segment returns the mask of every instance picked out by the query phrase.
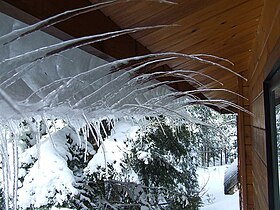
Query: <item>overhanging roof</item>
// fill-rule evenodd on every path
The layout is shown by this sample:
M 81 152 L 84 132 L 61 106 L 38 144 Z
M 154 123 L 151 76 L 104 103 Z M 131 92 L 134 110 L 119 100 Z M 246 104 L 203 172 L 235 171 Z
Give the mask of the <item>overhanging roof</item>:
M 236 72 L 242 74 L 246 77 L 246 72 L 248 68 L 250 58 L 254 45 L 259 16 L 261 15 L 262 1 L 258 0 L 239 0 L 235 1 L 227 0 L 219 0 L 215 1 L 209 0 L 202 1 L 196 0 L 191 1 L 177 0 L 176 5 L 160 4 L 156 2 L 142 1 L 134 1 L 113 6 L 76 17 L 59 24 L 56 27 L 73 37 L 78 37 L 91 34 L 96 34 L 116 30 L 122 28 L 129 28 L 137 26 L 146 26 L 164 24 L 176 24 L 179 26 L 151 30 L 123 36 L 100 43 L 94 45 L 93 47 L 103 53 L 93 52 L 99 56 L 105 57 L 108 55 L 118 59 L 132 56 L 146 54 L 150 52 L 178 52 L 190 54 L 197 53 L 202 53 L 220 56 L 228 59 L 236 65 L 231 66 L 223 62 L 220 64 L 225 64 Z M 223 86 L 216 82 L 207 78 L 196 75 L 191 75 L 209 88 L 224 88 L 238 93 L 238 87 L 237 76 L 219 68 L 192 61 L 178 60 L 169 62 L 168 66 L 158 67 L 162 69 L 190 69 L 207 74 L 223 83 Z M 84 6 L 91 4 L 88 0 L 51 0 L 47 1 L 39 0 L 21 0 L 17 1 L 5 0 L 9 4 L 39 19 L 43 19 L 67 10 Z M 211 91 L 203 94 L 208 98 L 213 99 L 220 98 L 237 103 L 237 96 L 221 91 Z M 172 87 L 181 90 L 189 90 L 195 88 L 199 88 L 198 84 L 192 83 L 181 82 L 172 84 Z M 33 20 L 24 15 L 20 15 L 17 10 L 10 10 L 3 7 L 1 9 L 8 14 L 17 17 L 18 15 L 21 20 L 29 22 Z M 53 30 L 49 30 L 55 35 L 63 39 L 67 37 Z M 205 96 L 198 94 L 202 98 Z

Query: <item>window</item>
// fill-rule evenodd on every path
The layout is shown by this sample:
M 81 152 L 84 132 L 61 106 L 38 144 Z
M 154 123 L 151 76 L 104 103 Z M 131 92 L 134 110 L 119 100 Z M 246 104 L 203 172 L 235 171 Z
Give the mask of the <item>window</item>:
M 279 198 L 280 198 L 279 193 L 279 187 L 280 181 L 279 183 L 280 155 L 280 58 L 264 82 L 264 90 L 265 106 L 266 128 L 267 159 L 268 177 L 269 201 L 269 209 L 272 210 L 280 209 Z

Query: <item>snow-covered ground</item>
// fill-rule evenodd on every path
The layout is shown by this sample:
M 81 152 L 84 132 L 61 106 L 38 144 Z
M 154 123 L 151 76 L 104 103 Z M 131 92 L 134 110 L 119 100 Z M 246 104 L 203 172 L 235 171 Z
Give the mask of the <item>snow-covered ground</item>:
M 198 170 L 199 180 L 200 187 L 204 190 L 201 192 L 203 195 L 202 199 L 204 203 L 204 206 L 199 209 L 202 210 L 238 210 L 239 208 L 239 192 L 237 192 L 233 195 L 224 195 L 223 190 L 224 192 L 224 185 L 223 187 L 225 169 L 226 170 L 229 166 L 225 165 L 221 166 L 210 167 L 207 169 L 200 169 Z

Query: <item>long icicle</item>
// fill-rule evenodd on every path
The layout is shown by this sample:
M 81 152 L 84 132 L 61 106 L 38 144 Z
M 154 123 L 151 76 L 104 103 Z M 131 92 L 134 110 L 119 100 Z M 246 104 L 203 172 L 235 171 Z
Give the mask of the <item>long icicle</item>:
M 13 191 L 12 195 L 13 205 L 13 209 L 17 209 L 17 203 L 18 185 L 18 148 L 19 128 L 14 128 L 10 120 L 9 122 L 9 126 L 11 131 L 13 135 L 12 134 L 12 139 L 13 147 L 12 145 L 13 151 L 13 156 L 12 154 L 13 162 Z
M 51 26 L 67 20 L 76 16 L 91 12 L 97 10 L 101 9 L 105 7 L 120 3 L 132 1 L 136 1 L 134 0 L 109 0 L 103 2 L 80 8 L 66 11 L 62 13 L 53 16 L 29 26 L 20 29 L 14 30 L 11 32 L 7 34 L 0 37 L 0 46 L 5 45 L 14 41 L 29 34 L 34 32 Z M 154 0 L 152 1 L 169 4 L 176 4 L 176 3 L 169 1 Z
M 50 93 L 46 97 L 51 99 L 53 97 L 59 94 L 64 95 L 65 95 L 64 92 L 70 88 L 69 92 L 70 91 L 72 91 L 71 86 L 71 85 L 76 79 L 81 80 L 81 76 L 82 77 L 90 78 L 90 74 L 96 75 L 95 72 L 98 71 L 102 73 L 100 74 L 106 75 L 107 73 L 117 71 L 114 69 L 118 69 L 123 65 L 132 65 L 138 62 L 140 62 L 146 59 L 150 59 L 152 58 L 156 59 L 158 57 L 166 57 L 170 56 L 183 57 L 189 59 L 194 59 L 195 61 L 195 56 L 183 54 L 173 53 L 157 53 L 155 54 L 150 54 L 143 56 L 138 56 L 130 58 L 120 60 L 99 66 L 86 72 L 81 73 L 75 76 L 66 83 Z
M 133 33 L 145 30 L 161 28 L 175 26 L 173 25 L 155 25 L 157 26 L 137 27 L 129 29 L 125 29 L 111 32 L 100 34 L 87 36 L 79 38 L 75 38 L 67 41 L 65 41 L 45 47 L 40 48 L 11 58 L 5 59 L 4 61 L 0 62 L 0 67 L 4 65 L 9 65 L 9 69 L 14 69 L 26 63 L 38 61 L 44 58 L 58 54 L 58 53 L 66 51 L 71 49 L 80 47 L 98 42 L 104 41 L 110 39 L 127 34 Z
M 41 119 L 42 119 L 44 124 L 45 124 L 47 132 L 48 132 L 50 140 L 54 150 L 58 155 L 59 153 L 57 150 L 53 137 L 48 125 L 48 123 L 44 112 L 42 115 L 41 113 Z M 55 128 L 55 125 L 54 126 Z
M 10 174 L 9 163 L 8 151 L 7 144 L 7 139 L 6 130 L 4 135 L 2 132 L 3 131 L 0 131 L 1 135 L 1 143 L 2 141 L 1 147 L 3 147 L 1 155 L 2 155 L 3 180 L 3 188 L 4 194 L 5 210 L 9 210 L 9 172 Z

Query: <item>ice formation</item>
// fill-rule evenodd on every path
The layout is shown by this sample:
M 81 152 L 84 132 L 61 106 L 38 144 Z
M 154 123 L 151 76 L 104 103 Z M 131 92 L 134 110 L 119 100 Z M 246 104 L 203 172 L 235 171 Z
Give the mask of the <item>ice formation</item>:
M 151 26 L 128 29 L 83 37 L 65 41 L 61 41 L 39 30 L 70 18 L 111 4 L 125 1 L 112 0 L 85 8 L 69 11 L 29 26 L 12 18 L 0 13 L 0 23 L 1 27 L 0 36 L 0 108 L 1 153 L 3 164 L 3 171 L 4 189 L 6 199 L 11 193 L 13 198 L 17 197 L 17 185 L 18 173 L 17 169 L 18 151 L 17 141 L 14 142 L 12 159 L 8 157 L 7 141 L 19 134 L 18 126 L 23 120 L 27 121 L 36 116 L 46 123 L 47 119 L 56 118 L 67 120 L 77 134 L 79 129 L 95 121 L 100 127 L 100 119 L 112 119 L 135 116 L 150 116 L 165 115 L 195 122 L 183 107 L 197 103 L 232 106 L 238 109 L 245 111 L 242 107 L 224 100 L 200 100 L 193 95 L 197 92 L 214 91 L 223 91 L 240 96 L 234 92 L 223 89 L 209 89 L 189 74 L 199 74 L 221 85 L 222 83 L 207 75 L 189 70 L 160 71 L 153 73 L 149 72 L 155 65 L 168 62 L 175 59 L 189 59 L 220 67 L 221 71 L 226 70 L 241 78 L 246 79 L 225 66 L 220 65 L 218 61 L 222 60 L 230 63 L 229 61 L 211 55 L 199 54 L 188 55 L 172 52 L 151 54 L 107 62 L 78 48 L 85 45 L 101 41 L 125 34 L 153 28 L 170 26 Z M 194 91 L 179 92 L 171 88 L 168 84 L 183 81 L 197 84 L 201 89 Z M 157 79 L 164 76 L 174 76 L 182 78 L 177 81 L 167 81 L 161 82 Z M 102 145 L 102 138 L 95 136 L 96 145 Z M 33 132 L 39 134 L 39 127 L 33 126 Z M 57 147 L 50 135 L 51 147 Z M 84 136 L 88 135 L 89 130 L 82 129 Z M 17 199 L 13 199 L 13 207 L 17 207 Z M 164 3 L 174 3 L 170 1 L 158 1 Z M 146 158 L 143 154 L 139 154 L 139 158 Z M 37 137 L 38 147 L 46 145 L 41 145 Z M 8 180 L 15 180 L 11 186 Z M 80 145 L 83 140 L 79 139 Z M 8 163 L 12 160 L 13 164 Z

